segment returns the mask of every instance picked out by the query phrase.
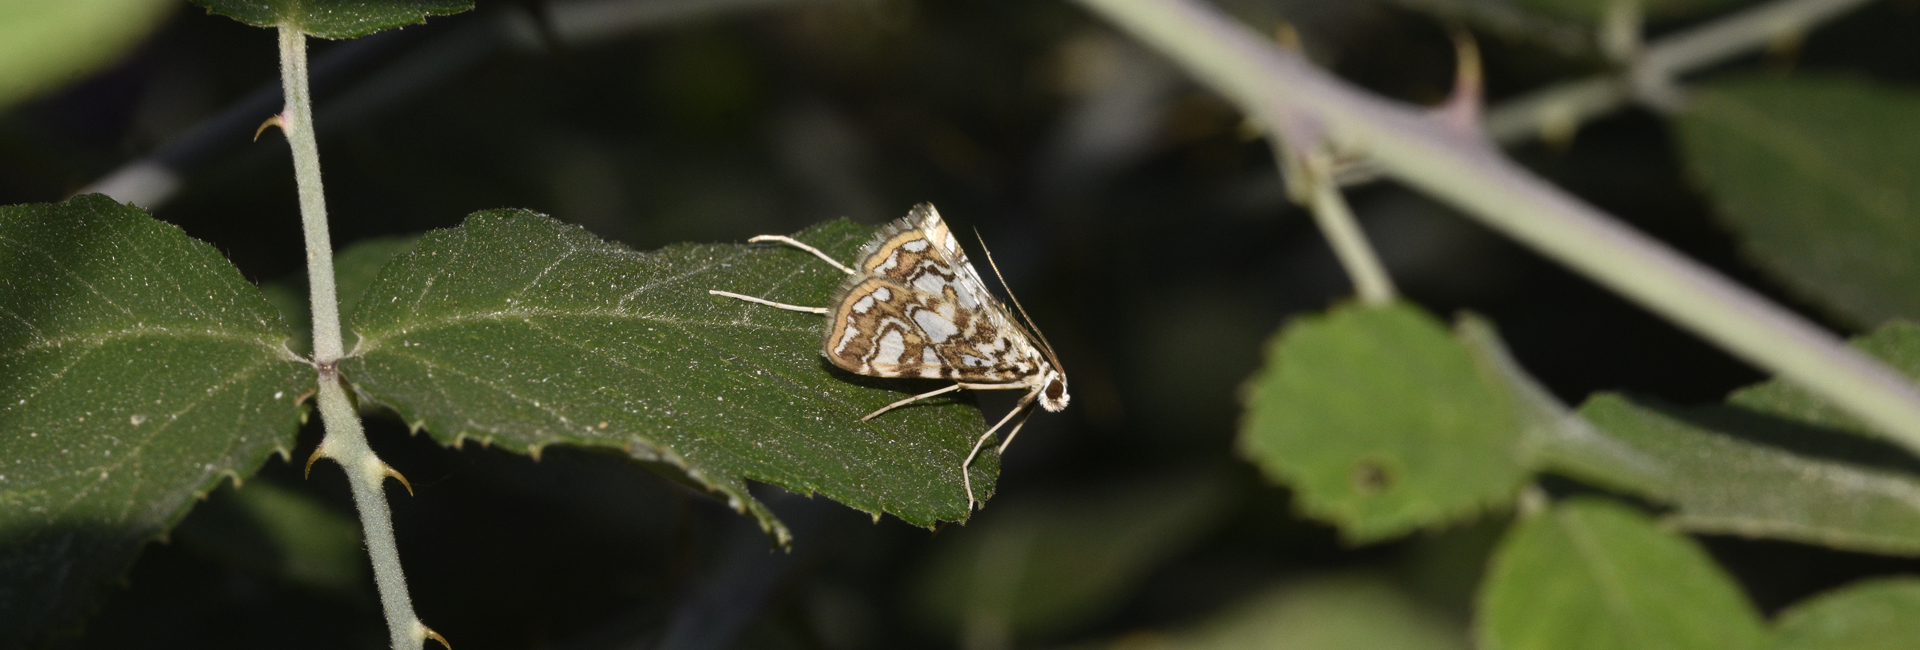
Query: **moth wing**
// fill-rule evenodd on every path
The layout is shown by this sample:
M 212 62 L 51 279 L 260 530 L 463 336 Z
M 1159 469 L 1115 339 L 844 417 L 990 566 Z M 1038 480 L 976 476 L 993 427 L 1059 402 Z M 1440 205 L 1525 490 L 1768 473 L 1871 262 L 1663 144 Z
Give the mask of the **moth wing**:
M 998 383 L 1015 382 L 1029 374 L 1006 331 L 976 311 L 964 310 L 943 295 L 927 294 L 884 277 L 872 276 L 864 278 L 850 278 L 837 294 L 824 333 L 822 352 L 834 365 L 858 374 L 882 377 L 942 378 L 969 382 Z

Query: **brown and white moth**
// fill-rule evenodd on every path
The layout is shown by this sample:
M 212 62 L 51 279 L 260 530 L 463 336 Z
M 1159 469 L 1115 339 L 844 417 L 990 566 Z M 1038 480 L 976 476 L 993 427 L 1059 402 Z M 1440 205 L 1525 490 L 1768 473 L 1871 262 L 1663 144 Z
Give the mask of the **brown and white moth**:
M 856 264 L 850 268 L 811 246 L 781 235 L 753 236 L 748 242 L 780 242 L 809 252 L 848 274 L 827 307 L 802 307 L 716 289 L 708 292 L 778 308 L 827 315 L 821 353 L 838 367 L 861 375 L 895 378 L 928 378 L 954 380 L 953 385 L 897 401 L 861 418 L 863 422 L 894 408 L 960 389 L 1027 391 L 1011 411 L 979 437 L 960 469 L 971 510 L 976 504 L 967 470 L 988 440 L 1017 415 L 1030 414 L 1035 404 L 1054 413 L 1067 407 L 1069 397 L 1060 362 L 1039 331 L 1015 320 L 1004 304 L 992 296 L 932 204 L 915 205 L 908 215 L 881 228 L 859 252 Z M 998 448 L 1004 452 L 1026 420 L 1022 417 Z

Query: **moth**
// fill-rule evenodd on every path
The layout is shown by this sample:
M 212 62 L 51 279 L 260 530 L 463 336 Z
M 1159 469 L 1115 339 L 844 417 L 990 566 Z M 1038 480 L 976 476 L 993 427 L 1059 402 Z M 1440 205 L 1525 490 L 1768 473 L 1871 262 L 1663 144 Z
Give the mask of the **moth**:
M 710 288 L 709 293 L 783 309 L 826 315 L 821 353 L 836 366 L 856 374 L 890 378 L 950 379 L 954 384 L 894 402 L 861 418 L 863 422 L 901 406 L 961 389 L 1026 391 L 1014 408 L 979 437 L 960 469 L 971 510 L 976 506 L 968 469 L 991 437 L 1017 415 L 1030 415 L 1036 405 L 1050 412 L 1062 411 L 1068 404 L 1067 380 L 1057 357 L 1016 299 L 1014 304 L 1024 322 L 1016 321 L 1003 303 L 993 297 L 933 205 L 925 203 L 914 206 L 906 216 L 883 227 L 859 252 L 853 268 L 804 243 L 781 235 L 755 236 L 749 242 L 779 242 L 808 252 L 848 274 L 827 307 L 798 306 Z M 1027 419 L 1022 416 L 998 447 L 1004 453 Z

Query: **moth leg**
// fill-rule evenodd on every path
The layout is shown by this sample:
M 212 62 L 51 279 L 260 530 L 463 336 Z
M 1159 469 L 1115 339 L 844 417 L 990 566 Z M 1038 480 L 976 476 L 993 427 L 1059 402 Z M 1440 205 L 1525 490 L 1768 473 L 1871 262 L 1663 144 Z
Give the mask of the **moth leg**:
M 969 471 L 971 464 L 994 433 L 1012 419 L 1015 415 L 1028 410 L 1039 393 L 1033 392 L 1023 397 L 1012 410 L 992 427 L 979 437 L 971 451 L 961 467 L 961 473 L 969 501 L 969 512 L 971 512 L 977 502 L 972 491 Z
M 900 400 L 879 409 L 861 418 L 860 421 L 864 422 L 895 408 L 928 398 L 954 391 L 963 388 L 959 383 L 946 387 Z
M 1032 408 L 1028 408 L 1025 415 L 1014 426 L 1010 431 L 1007 437 L 1003 440 L 997 451 L 1004 454 L 1004 453 L 1034 411 Z
M 786 244 L 811 253 L 849 275 L 856 275 L 855 271 L 817 249 L 786 236 L 776 235 L 763 235 L 750 238 L 747 242 L 754 243 L 772 241 Z
M 824 315 L 828 313 L 828 309 L 823 307 L 808 307 L 776 302 L 760 298 L 724 291 L 709 289 L 709 294 L 724 296 L 755 303 L 787 310 L 804 312 Z

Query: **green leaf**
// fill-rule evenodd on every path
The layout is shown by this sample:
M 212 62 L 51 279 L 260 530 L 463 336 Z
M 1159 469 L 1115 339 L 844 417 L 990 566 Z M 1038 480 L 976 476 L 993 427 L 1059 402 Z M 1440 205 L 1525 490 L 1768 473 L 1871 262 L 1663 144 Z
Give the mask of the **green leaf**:
M 1848 416 L 1777 380 L 1736 391 L 1727 404 L 1685 408 L 1603 393 L 1592 396 L 1580 409 L 1583 421 L 1604 431 L 1581 432 L 1572 427 L 1556 436 L 1529 437 L 1530 456 L 1539 467 L 1672 506 L 1668 522 L 1686 530 L 1777 538 L 1847 549 L 1896 554 L 1920 554 L 1920 463 L 1897 447 L 1871 437 Z M 1852 344 L 1906 372 L 1920 371 L 1920 328 L 1897 321 Z
M 1245 387 L 1248 409 L 1241 427 L 1240 447 L 1245 455 L 1295 491 L 1298 507 L 1308 515 L 1335 523 L 1350 542 L 1370 542 L 1469 517 L 1486 508 L 1507 503 L 1530 475 L 1516 460 L 1515 444 L 1522 430 L 1517 407 L 1501 380 L 1482 370 L 1442 325 L 1413 305 L 1399 304 L 1378 308 L 1345 305 L 1323 316 L 1302 318 L 1287 326 L 1268 347 L 1266 365 Z
M 1920 464 L 1894 447 L 1743 409 L 1718 406 L 1684 409 L 1647 402 L 1638 404 L 1617 395 L 1597 394 L 1580 408 L 1585 417 L 1653 462 L 1656 471 L 1568 473 L 1672 506 L 1669 523 L 1692 531 L 1775 538 L 1849 549 L 1901 554 L 1920 554 Z
M 1920 92 L 1854 79 L 1802 75 L 1790 78 L 1750 77 L 1711 82 L 1698 89 L 1676 126 L 1687 166 L 1729 227 L 1739 234 L 1746 253 L 1793 291 L 1859 324 L 1872 325 L 1893 317 L 1920 318 L 1920 243 Z
M 171 0 L 64 0 L 56 1 L 17 1 L 0 3 L 0 46 L 0 105 L 2 109 L 75 80 L 103 66 L 113 63 L 160 25 L 176 6 Z
M 1776 620 L 1773 650 L 1902 650 L 1913 647 L 1920 634 L 1920 578 L 1899 577 L 1862 581 L 1803 601 L 1782 612 Z
M 1879 438 L 1878 434 L 1852 416 L 1805 391 L 1783 381 L 1773 380 L 1737 390 L 1727 400 L 1732 405 L 1821 427 L 1858 434 L 1864 437 Z M 1882 325 L 1868 335 L 1855 338 L 1850 344 L 1910 377 L 1920 378 L 1920 325 L 1904 321 L 1892 321 Z
M 966 399 L 937 398 L 863 422 L 859 418 L 893 401 L 939 387 L 939 382 L 862 377 L 834 369 L 821 355 L 822 318 L 707 294 L 717 288 L 793 304 L 824 305 L 844 275 L 804 252 L 780 246 L 680 245 L 644 254 L 602 241 L 581 229 L 524 210 L 478 212 L 460 227 L 430 233 L 381 272 L 345 323 L 358 342 L 341 368 L 362 392 L 450 445 L 469 438 L 535 453 L 543 446 L 559 443 L 612 447 L 678 468 L 695 483 L 725 496 L 734 508 L 751 512 L 784 541 L 786 530 L 745 488 L 749 478 L 803 493 L 817 492 L 870 514 L 891 513 L 919 526 L 969 515 L 959 467 L 986 424 Z M 842 221 L 817 226 L 795 237 L 847 260 L 874 230 Z M 998 456 L 984 452 L 971 469 L 976 495 L 990 496 Z
M 106 584 L 127 570 L 143 544 L 161 535 L 184 515 L 194 497 L 211 490 L 223 475 L 235 479 L 252 474 L 271 452 L 290 450 L 300 413 L 294 399 L 313 382 L 313 370 L 284 351 L 287 332 L 277 312 L 217 251 L 132 207 L 95 194 L 60 203 L 0 207 L 0 379 L 0 580 L 0 645 L 9 645 L 76 618 Z
M 1149 570 L 1206 534 L 1229 505 L 1227 487 L 1210 473 L 1137 481 L 1098 493 L 1082 493 L 1050 499 L 1019 502 L 983 515 L 983 520 L 943 536 L 918 585 L 920 609 L 946 629 L 1025 637 L 1051 635 L 1094 620 L 1121 605 Z
M 209 13 L 221 15 L 258 27 L 296 26 L 309 34 L 325 38 L 353 38 L 410 24 L 423 24 L 427 16 L 459 13 L 473 9 L 473 0 L 191 0 L 207 9 Z
M 1105 647 L 1133 650 L 1231 650 L 1275 648 L 1290 650 L 1467 650 L 1467 632 L 1432 608 L 1421 604 L 1386 579 L 1372 574 L 1355 573 L 1303 579 L 1269 590 L 1212 618 L 1193 629 L 1168 635 L 1133 634 Z
M 1758 648 L 1767 640 L 1760 617 L 1735 584 L 1692 539 L 1662 530 L 1645 514 L 1615 502 L 1594 498 L 1575 498 L 1523 520 L 1511 530 L 1494 557 L 1480 599 L 1475 627 L 1483 650 L 1598 650 L 1658 648 L 1673 650 L 1731 650 Z
M 172 539 L 262 574 L 321 591 L 350 596 L 364 585 L 368 567 L 358 523 L 349 515 L 332 509 L 306 494 L 265 481 L 252 481 L 241 488 L 218 490 L 171 534 Z

